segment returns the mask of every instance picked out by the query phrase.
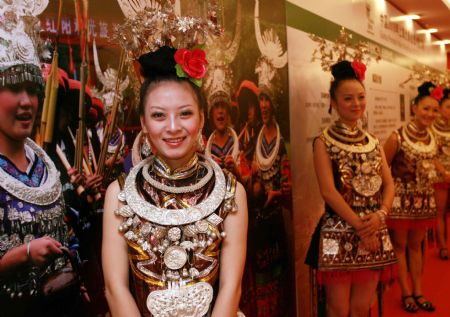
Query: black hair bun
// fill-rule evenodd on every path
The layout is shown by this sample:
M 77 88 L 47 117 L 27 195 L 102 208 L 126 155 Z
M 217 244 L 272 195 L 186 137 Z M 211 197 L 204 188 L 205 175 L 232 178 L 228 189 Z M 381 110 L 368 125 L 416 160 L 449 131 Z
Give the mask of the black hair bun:
M 157 77 L 164 76 L 176 75 L 176 68 L 175 70 L 176 63 L 174 57 L 176 50 L 177 49 L 166 46 L 163 46 L 157 50 L 140 56 L 138 60 L 141 66 L 142 70 L 142 76 L 150 80 Z
M 350 62 L 346 60 L 343 60 L 331 66 L 331 72 L 334 78 L 336 79 L 340 79 L 357 78 L 356 74 Z
M 450 99 L 450 89 L 448 88 L 447 88 L 443 90 L 443 98 L 440 100 L 442 101 L 446 99 Z
M 418 87 L 418 90 L 419 96 L 430 96 L 431 91 L 436 87 L 432 82 L 428 81 L 429 82 L 424 82 L 423 84 Z

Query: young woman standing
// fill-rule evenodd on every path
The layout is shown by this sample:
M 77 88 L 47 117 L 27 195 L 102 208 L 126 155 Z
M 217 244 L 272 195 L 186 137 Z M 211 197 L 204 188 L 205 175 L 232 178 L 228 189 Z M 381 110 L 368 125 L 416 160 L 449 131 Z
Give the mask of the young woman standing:
M 393 243 L 399 264 L 399 280 L 402 293 L 402 304 L 405 311 L 414 312 L 420 308 L 427 311 L 436 310 L 432 303 L 423 297 L 422 289 L 423 253 L 422 246 L 427 228 L 434 226 L 436 215 L 436 206 L 433 183 L 438 179 L 435 164 L 438 147 L 435 138 L 429 128 L 439 113 L 439 94 L 439 88 L 430 82 L 426 82 L 418 88 L 419 95 L 414 99 L 413 109 L 414 117 L 410 122 L 393 132 L 384 145 L 387 160 L 390 165 L 396 192 L 391 212 L 388 221 L 388 225 L 391 230 Z M 412 291 L 407 281 L 410 275 L 412 282 Z
M 0 315 L 9 317 L 24 316 L 42 316 L 55 317 L 80 316 L 78 294 L 69 293 L 63 298 L 52 301 L 40 292 L 45 279 L 66 265 L 61 247 L 68 244 L 67 228 L 64 219 L 65 207 L 59 173 L 52 161 L 42 148 L 30 139 L 43 93 L 43 81 L 37 50 L 32 39 L 38 38 L 39 22 L 36 16 L 44 10 L 48 3 L 44 1 L 36 1 L 29 3 L 24 1 L 2 2 L 0 30 L 2 37 L 0 44 L 0 311 Z M 79 293 L 75 287 L 74 291 Z
M 246 250 L 247 222 L 246 194 L 243 188 L 230 173 L 224 172 L 212 159 L 197 153 L 204 121 L 203 110 L 203 97 L 196 83 L 202 80 L 206 70 L 206 62 L 203 50 L 172 49 L 166 46 L 142 56 L 139 60 L 146 80 L 141 88 L 140 112 L 142 128 L 150 143 L 153 155 L 140 162 L 130 171 L 122 191 L 117 181 L 108 187 L 105 200 L 102 255 L 107 299 L 113 316 L 151 316 L 156 315 L 233 317 L 237 315 Z M 197 69 L 189 69 L 189 55 L 197 57 Z M 182 78 L 177 75 L 176 64 L 189 75 Z M 129 287 L 129 275 L 134 283 Z
M 339 119 L 323 131 L 314 143 L 314 165 L 321 193 L 325 203 L 325 212 L 313 236 L 306 263 L 318 269 L 318 282 L 325 286 L 327 316 L 367 316 L 375 295 L 377 285 L 380 279 L 389 278 L 392 267 L 396 259 L 385 223 L 385 219 L 390 209 L 394 195 L 394 186 L 383 150 L 376 138 L 360 128 L 358 122 L 363 116 L 366 106 L 366 93 L 363 83 L 365 67 L 362 63 L 343 61 L 332 66 L 333 79 L 330 89 L 331 109 L 337 112 Z
M 432 125 L 432 130 L 436 138 L 438 146 L 438 161 L 442 166 L 443 170 L 441 171 L 439 182 L 434 184 L 437 213 L 437 228 L 436 226 L 437 239 L 439 250 L 439 257 L 443 260 L 448 260 L 448 252 L 447 243 L 445 235 L 447 231 L 446 220 L 446 212 L 448 200 L 448 194 L 450 178 L 450 89 L 445 89 L 443 93 L 444 95 L 440 102 L 440 117 L 435 120 Z

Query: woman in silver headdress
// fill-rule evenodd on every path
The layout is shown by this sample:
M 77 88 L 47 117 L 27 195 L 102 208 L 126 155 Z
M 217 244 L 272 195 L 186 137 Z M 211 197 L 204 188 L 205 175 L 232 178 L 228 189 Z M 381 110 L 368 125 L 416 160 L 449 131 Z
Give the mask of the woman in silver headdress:
M 325 212 L 318 225 L 312 239 L 306 262 L 317 270 L 318 283 L 325 286 L 326 304 L 326 316 L 367 316 L 374 299 L 377 286 L 380 280 L 387 282 L 392 279 L 392 269 L 396 259 L 385 222 L 386 217 L 390 209 L 394 195 L 394 186 L 382 148 L 376 138 L 359 127 L 358 122 L 363 116 L 366 106 L 366 92 L 363 84 L 365 65 L 357 61 L 351 62 L 343 60 L 330 67 L 334 78 L 330 87 L 331 108 L 339 114 L 339 119 L 324 130 L 314 141 L 314 164 L 320 191 L 325 202 Z
M 43 281 L 55 271 L 66 265 L 66 261 L 60 257 L 63 252 L 60 248 L 67 244 L 67 230 L 64 220 L 64 202 L 59 174 L 54 164 L 44 151 L 30 139 L 42 94 L 43 82 L 37 51 L 31 38 L 39 34 L 29 34 L 28 30 L 36 30 L 35 24 L 40 22 L 35 16 L 44 10 L 48 2 L 44 1 L 4 3 L 0 0 L 0 35 L 2 39 L 0 43 L 0 307 L 2 316 L 77 316 L 73 305 L 77 305 L 76 296 L 65 301 L 49 302 L 42 296 L 41 289 Z
M 233 316 L 237 315 L 246 250 L 247 218 L 246 196 L 243 188 L 230 173 L 223 171 L 212 159 L 197 153 L 204 121 L 203 110 L 203 97 L 198 86 L 206 70 L 205 54 L 200 48 L 190 51 L 183 49 L 177 50 L 164 46 L 151 53 L 141 56 L 139 61 L 146 79 L 141 89 L 140 114 L 142 129 L 149 141 L 153 154 L 136 165 L 130 172 L 122 189 L 117 182 L 112 183 L 106 192 L 104 215 L 103 260 L 107 299 L 113 316 Z M 190 56 L 196 60 L 196 69 L 189 68 Z M 129 276 L 133 282 L 129 286 Z

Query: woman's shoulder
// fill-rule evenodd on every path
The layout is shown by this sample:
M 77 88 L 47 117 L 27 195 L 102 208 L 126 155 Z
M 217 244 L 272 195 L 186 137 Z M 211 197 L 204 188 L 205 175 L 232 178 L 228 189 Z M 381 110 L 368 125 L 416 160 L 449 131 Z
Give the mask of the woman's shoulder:
M 112 183 L 111 182 L 107 188 L 105 195 L 105 200 L 108 198 L 113 198 L 117 199 L 118 194 L 120 193 L 123 187 L 120 184 L 119 180 L 114 180 Z

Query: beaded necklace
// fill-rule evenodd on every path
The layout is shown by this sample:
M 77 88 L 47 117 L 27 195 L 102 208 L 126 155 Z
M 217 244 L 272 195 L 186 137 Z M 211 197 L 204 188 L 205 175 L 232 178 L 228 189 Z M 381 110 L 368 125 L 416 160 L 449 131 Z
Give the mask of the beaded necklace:
M 407 124 L 401 131 L 403 137 L 406 143 L 410 148 L 419 153 L 430 153 L 436 150 L 436 143 L 435 138 L 432 133 L 430 133 L 428 129 L 425 130 L 426 134 L 426 136 L 425 140 L 429 140 L 429 144 L 425 144 L 422 140 L 423 137 L 419 139 L 415 137 L 416 136 L 409 133 L 408 132 L 408 126 L 411 124 Z
M 266 159 L 262 152 L 263 143 L 263 139 L 265 126 L 262 127 L 257 139 L 255 155 L 256 160 L 259 166 L 262 171 L 266 171 L 270 169 L 274 163 L 279 151 L 281 136 L 279 127 L 277 123 L 275 123 L 276 127 L 276 142 L 274 147 Z
M 0 184 L 4 189 L 17 198 L 26 202 L 38 205 L 49 205 L 59 199 L 62 191 L 62 186 L 59 179 L 59 173 L 54 164 L 45 152 L 35 143 L 31 139 L 27 138 L 25 141 L 25 145 L 30 147 L 44 163 L 47 170 L 47 177 L 43 184 L 38 187 L 30 187 L 8 174 L 7 172 L 0 168 Z

